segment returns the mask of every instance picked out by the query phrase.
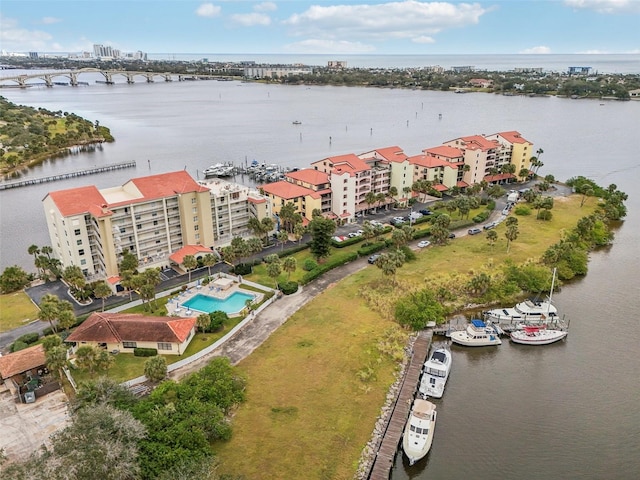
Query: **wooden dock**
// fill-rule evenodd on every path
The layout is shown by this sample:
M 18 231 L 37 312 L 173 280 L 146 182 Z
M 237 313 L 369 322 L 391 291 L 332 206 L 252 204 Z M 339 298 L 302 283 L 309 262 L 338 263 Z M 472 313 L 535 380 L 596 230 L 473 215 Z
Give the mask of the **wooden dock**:
M 418 389 L 418 384 L 423 366 L 429 351 L 433 334 L 432 330 L 422 330 L 414 343 L 412 357 L 406 369 L 403 381 L 391 413 L 387 422 L 383 436 L 377 450 L 376 457 L 370 470 L 368 478 L 372 480 L 388 480 L 393 463 L 398 449 L 414 398 Z
M 61 174 L 44 177 L 29 179 L 27 179 L 20 181 L 5 183 L 0 183 L 0 190 L 4 190 L 45 183 L 71 178 L 122 169 L 136 167 L 136 161 L 131 161 L 129 162 L 125 162 L 106 165 L 99 167 Z

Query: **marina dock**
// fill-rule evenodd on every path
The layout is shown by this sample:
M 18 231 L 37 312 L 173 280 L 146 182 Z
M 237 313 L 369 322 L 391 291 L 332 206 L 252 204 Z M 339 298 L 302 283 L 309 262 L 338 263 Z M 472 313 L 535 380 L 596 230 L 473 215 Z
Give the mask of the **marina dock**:
M 381 440 L 378 446 L 375 459 L 369 472 L 368 479 L 373 480 L 388 480 L 410 411 L 414 399 L 417 391 L 420 377 L 431 343 L 433 334 L 433 330 L 424 330 L 419 333 L 418 338 L 414 341 L 412 356 L 405 372 L 403 382 L 386 424 Z
M 110 171 L 128 168 L 132 168 L 136 166 L 136 161 L 131 161 L 129 162 L 125 162 L 107 165 L 99 167 L 61 174 L 37 178 L 27 179 L 20 181 L 5 183 L 0 183 L 0 190 L 4 190 L 45 183 L 71 178 L 82 176 L 95 174 Z

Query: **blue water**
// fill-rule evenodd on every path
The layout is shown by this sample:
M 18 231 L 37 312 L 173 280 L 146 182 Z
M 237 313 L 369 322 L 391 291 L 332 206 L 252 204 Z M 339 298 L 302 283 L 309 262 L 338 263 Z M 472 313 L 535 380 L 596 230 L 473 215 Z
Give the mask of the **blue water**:
M 228 314 L 239 313 L 246 305 L 246 300 L 253 300 L 255 296 L 239 292 L 235 292 L 223 300 L 219 299 L 203 294 L 198 294 L 185 302 L 182 305 L 190 309 L 208 313 L 215 311 L 222 311 Z

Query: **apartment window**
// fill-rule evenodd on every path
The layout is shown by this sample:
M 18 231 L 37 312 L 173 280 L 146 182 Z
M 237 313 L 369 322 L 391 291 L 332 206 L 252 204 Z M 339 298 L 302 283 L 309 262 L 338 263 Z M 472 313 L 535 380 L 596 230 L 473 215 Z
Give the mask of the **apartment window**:
M 196 216 L 193 217 L 193 222 L 196 223 L 194 222 L 198 222 L 198 217 Z
M 343 191 L 347 191 L 348 187 L 347 189 L 347 186 L 344 186 Z
M 125 233 L 126 229 L 125 227 L 119 227 L 120 234 L 121 233 Z
M 129 242 L 133 242 L 133 236 L 129 236 Z
M 156 217 L 157 216 L 157 212 L 153 212 L 152 215 L 152 217 Z
M 156 220 L 154 220 L 153 223 L 153 225 L 158 225 L 158 221 Z
M 161 242 L 161 240 L 156 240 L 155 242 L 156 244 L 160 244 Z
M 192 204 L 196 204 L 196 200 L 197 202 L 196 198 L 192 198 L 191 201 Z
M 347 194 L 344 194 L 343 197 L 345 200 L 347 198 Z
M 142 226 L 141 224 L 137 224 L 136 227 L 139 231 L 142 227 Z
M 196 214 L 198 211 L 197 207 L 193 207 L 192 212 L 192 213 Z
M 80 239 L 78 240 L 77 241 L 77 245 L 82 245 L 82 240 Z
M 137 348 L 137 342 L 123 341 L 122 344 L 123 348 Z
M 81 230 L 80 229 L 76 229 L 75 228 L 74 233 L 76 236 L 81 234 Z
M 141 219 L 141 215 L 137 214 L 139 215 L 135 215 L 135 220 L 139 220 Z
M 157 345 L 157 349 L 160 350 L 168 351 L 172 350 L 172 344 L 170 343 L 162 342 L 158 342 Z
M 128 213 L 129 211 L 129 207 L 125 207 L 124 210 L 125 213 Z
M 194 227 L 194 231 L 198 231 L 199 229 L 199 225 L 195 225 Z
M 82 264 L 80 265 L 86 265 L 86 259 L 82 259 L 80 263 Z
M 81 256 L 85 254 L 85 253 L 84 249 L 80 249 L 79 251 L 78 249 L 78 254 Z
M 343 183 L 347 183 L 347 179 L 345 178 L 343 181 Z
M 195 234 L 195 240 L 198 241 L 200 240 L 200 234 L 198 233 L 199 234 Z

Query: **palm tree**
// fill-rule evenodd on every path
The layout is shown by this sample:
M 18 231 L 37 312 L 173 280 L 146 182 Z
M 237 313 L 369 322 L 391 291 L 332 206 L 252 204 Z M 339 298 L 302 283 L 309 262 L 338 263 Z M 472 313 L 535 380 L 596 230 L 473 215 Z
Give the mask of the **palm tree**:
M 34 261 L 35 265 L 38 270 L 39 273 L 40 271 L 40 267 L 38 263 L 38 256 L 41 252 L 39 247 L 37 245 L 33 244 L 34 245 L 29 246 L 28 251 L 29 254 L 34 256 Z
M 287 271 L 287 278 L 289 281 L 291 273 L 295 272 L 295 271 L 297 267 L 297 263 L 296 258 L 292 256 L 287 256 L 284 260 L 282 264 L 282 268 L 286 273 Z
M 395 198 L 398 194 L 398 191 L 396 187 L 394 186 L 391 186 L 388 190 L 387 195 L 387 197 L 388 195 L 395 204 L 396 200 Z
M 202 333 L 205 333 L 206 328 L 210 325 L 211 320 L 209 314 L 203 313 L 197 316 L 196 323 L 197 327 L 200 328 Z
M 51 294 L 47 294 L 43 296 L 39 305 L 40 310 L 38 316 L 39 319 L 43 321 L 48 321 L 54 333 L 57 332 L 55 323 L 53 322 L 58 318 L 59 308 L 59 300 L 57 296 Z
M 102 300 L 102 311 L 104 311 L 105 303 L 105 299 L 113 293 L 111 289 L 107 283 L 103 281 L 96 283 L 94 290 L 94 296 Z
M 372 191 L 369 191 L 365 196 L 365 202 L 368 206 L 370 210 L 371 206 L 377 202 L 377 198 L 376 194 Z
M 516 240 L 519 234 L 518 226 L 515 224 L 507 227 L 505 234 L 505 236 L 508 240 L 507 245 L 507 253 L 509 252 L 510 244 L 511 242 Z
M 284 249 L 284 246 L 289 239 L 288 237 L 288 233 L 283 230 L 278 233 L 277 238 L 278 241 L 281 245 L 281 251 L 285 250 Z
M 206 253 L 202 259 L 203 263 L 203 265 L 207 267 L 208 269 L 208 275 L 211 276 L 211 267 L 216 264 L 218 260 L 216 256 L 210 253 Z
M 183 266 L 187 269 L 188 273 L 189 283 L 191 282 L 191 270 L 197 267 L 197 261 L 194 255 L 186 255 L 183 259 L 183 263 L 182 261 Z

